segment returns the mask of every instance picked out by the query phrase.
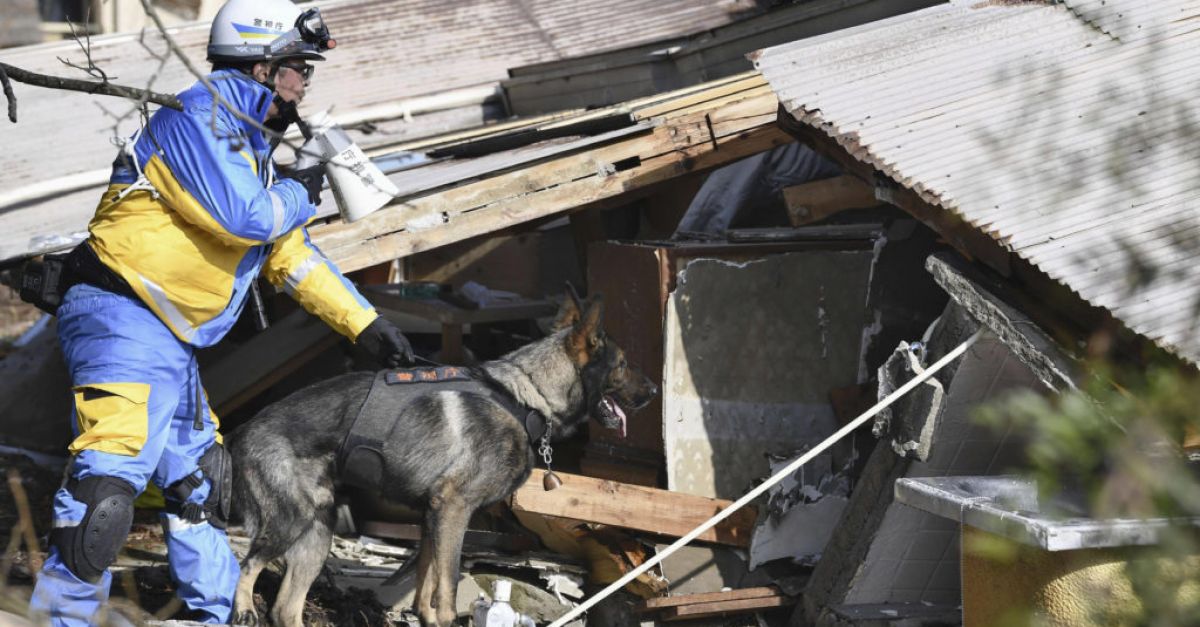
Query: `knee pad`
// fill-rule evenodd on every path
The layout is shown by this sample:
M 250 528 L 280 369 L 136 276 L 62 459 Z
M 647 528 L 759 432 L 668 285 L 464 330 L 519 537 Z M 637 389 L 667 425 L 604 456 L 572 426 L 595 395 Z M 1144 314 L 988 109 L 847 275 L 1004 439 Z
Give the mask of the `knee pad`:
M 200 477 L 194 473 L 185 477 L 167 488 L 163 493 L 170 499 L 166 511 L 174 514 L 185 520 L 196 523 L 206 520 L 213 526 L 219 529 L 225 529 L 229 519 L 232 494 L 232 465 L 230 456 L 220 444 L 214 443 L 197 462 Z M 202 484 L 204 477 L 210 481 L 209 492 L 203 504 L 186 503 L 192 492 Z
M 211 524 L 220 529 L 225 529 L 229 521 L 231 509 L 233 470 L 231 457 L 221 444 L 215 442 L 198 461 L 198 465 L 201 471 L 210 481 L 210 491 L 204 505 L 205 512 Z
M 58 548 L 60 556 L 65 566 L 80 579 L 95 583 L 114 561 L 130 530 L 134 513 L 133 502 L 137 492 L 132 485 L 121 479 L 105 476 L 92 476 L 77 481 L 73 479 L 68 482 L 67 489 L 76 500 L 86 505 L 86 512 L 79 525 L 72 527 L 61 527 L 54 530 L 51 535 L 52 544 Z

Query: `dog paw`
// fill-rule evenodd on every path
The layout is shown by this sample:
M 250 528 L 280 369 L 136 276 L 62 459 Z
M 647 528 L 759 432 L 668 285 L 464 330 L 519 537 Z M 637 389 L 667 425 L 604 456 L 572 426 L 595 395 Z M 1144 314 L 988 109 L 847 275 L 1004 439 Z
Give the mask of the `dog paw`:
M 258 615 L 252 610 L 246 610 L 237 613 L 234 622 L 236 625 L 250 627 L 257 627 L 260 623 Z

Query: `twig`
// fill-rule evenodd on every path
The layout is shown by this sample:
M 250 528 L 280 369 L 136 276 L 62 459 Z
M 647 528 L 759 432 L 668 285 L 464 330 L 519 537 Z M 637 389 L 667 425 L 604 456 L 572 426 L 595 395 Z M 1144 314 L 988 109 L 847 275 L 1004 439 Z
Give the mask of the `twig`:
M 42 87 L 119 97 L 139 101 L 149 102 L 179 110 L 183 108 L 179 100 L 173 95 L 109 83 L 58 77 L 31 72 L 0 62 L 0 76 L 5 74 L 14 81 Z M 5 82 L 5 94 L 9 99 L 9 116 L 11 121 L 16 122 L 16 102 L 6 79 Z
M 7 107 L 8 117 L 12 123 L 17 123 L 17 101 L 14 93 L 4 64 L 0 64 L 0 84 L 3 88 L 3 92 L 7 101 Z
M 91 54 L 91 48 L 90 31 L 85 31 L 86 45 L 85 41 L 80 39 L 75 27 L 74 22 L 68 21 L 73 38 L 79 46 L 85 56 L 87 63 L 86 67 L 81 66 L 61 57 L 57 57 L 60 62 L 69 67 L 80 70 L 97 79 L 105 83 L 109 83 L 109 78 L 105 72 L 95 64 Z M 84 19 L 90 22 L 90 7 Z
M 36 580 L 42 564 L 27 495 L 24 489 L 19 471 L 14 468 L 10 468 L 7 474 L 8 484 L 17 507 L 19 518 L 19 527 L 23 533 L 26 546 L 31 576 Z

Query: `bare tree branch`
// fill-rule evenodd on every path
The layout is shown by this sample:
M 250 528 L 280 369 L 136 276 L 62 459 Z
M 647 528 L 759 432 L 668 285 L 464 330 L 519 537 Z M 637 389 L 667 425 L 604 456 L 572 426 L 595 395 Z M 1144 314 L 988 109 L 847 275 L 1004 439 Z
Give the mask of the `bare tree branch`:
M 223 98 L 206 75 L 197 69 L 170 34 L 157 12 L 149 0 L 141 0 L 144 11 L 152 20 L 168 46 L 170 52 L 174 54 L 182 63 L 188 71 L 204 85 L 217 103 L 230 111 L 236 118 L 249 124 L 264 134 L 267 138 L 279 141 L 293 150 L 297 156 L 304 154 L 323 158 L 322 154 L 311 151 L 284 138 L 283 134 L 266 127 L 259 121 L 239 110 Z M 347 167 L 341 163 L 330 161 L 325 164 L 334 167 Z M 212 111 L 215 126 L 216 106 Z
M 0 83 L 7 101 L 7 107 L 8 117 L 12 123 L 17 123 L 17 100 L 6 71 L 6 66 L 0 62 Z
M 40 74 L 21 69 L 4 63 L 0 63 L 0 77 L 7 73 L 7 78 L 26 84 L 49 88 L 112 96 L 153 103 L 182 111 L 182 103 L 173 95 L 154 92 L 147 90 L 108 83 L 77 79 L 72 79 Z M 9 101 L 9 119 L 16 122 L 16 100 L 6 78 L 2 79 L 5 86 L 5 94 Z
M 91 52 L 90 29 L 84 29 L 84 40 L 81 40 L 73 22 L 68 21 L 73 38 L 79 46 L 85 57 L 87 63 L 86 68 L 61 57 L 57 57 L 60 62 L 69 67 L 83 71 L 94 78 L 108 84 L 110 79 L 105 72 L 94 63 Z M 90 7 L 85 17 L 85 22 L 90 22 Z

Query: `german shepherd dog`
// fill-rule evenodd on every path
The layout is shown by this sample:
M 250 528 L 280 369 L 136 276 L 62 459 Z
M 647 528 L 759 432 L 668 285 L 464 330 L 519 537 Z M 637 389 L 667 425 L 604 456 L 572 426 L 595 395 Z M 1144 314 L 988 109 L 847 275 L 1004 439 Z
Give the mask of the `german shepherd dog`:
M 377 488 L 381 497 L 425 510 L 417 558 L 416 611 L 424 627 L 449 627 L 456 617 L 455 602 L 462 542 L 470 516 L 479 508 L 506 498 L 527 480 L 535 463 L 535 449 L 515 407 L 540 412 L 552 441 L 570 435 L 592 416 L 605 427 L 625 429 L 625 413 L 646 405 L 657 392 L 656 385 L 626 362 L 623 351 L 602 332 L 602 301 L 598 296 L 581 303 L 572 292 L 565 300 L 550 335 L 467 372 L 487 380 L 516 403 L 497 402 L 494 396 L 439 388 L 439 383 L 407 384 L 416 399 L 404 403 L 382 448 L 386 469 Z M 242 566 L 235 602 L 236 623 L 257 624 L 252 588 L 265 565 L 281 557 L 287 569 L 269 618 L 279 627 L 300 627 L 305 597 L 330 551 L 335 516 L 334 493 L 343 484 L 336 459 L 377 374 L 353 373 L 312 385 L 268 407 L 232 435 L 230 447 L 234 462 L 234 508 L 239 511 L 252 544 Z

